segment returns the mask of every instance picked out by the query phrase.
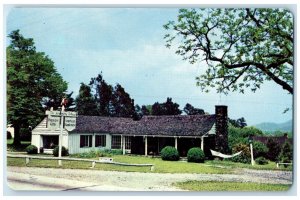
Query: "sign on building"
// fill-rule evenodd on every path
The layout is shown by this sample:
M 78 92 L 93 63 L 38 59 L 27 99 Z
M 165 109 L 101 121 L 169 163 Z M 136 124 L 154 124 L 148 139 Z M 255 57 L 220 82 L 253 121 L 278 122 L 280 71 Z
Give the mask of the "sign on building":
M 72 112 L 68 111 L 61 113 L 61 111 L 46 111 L 46 115 L 48 115 L 48 122 L 47 127 L 51 130 L 56 130 L 60 129 L 60 120 L 62 115 L 64 118 L 63 124 L 65 129 L 69 131 L 70 131 L 74 130 L 76 126 L 76 122 L 77 112 Z
M 76 117 L 65 117 L 64 124 L 64 128 L 69 131 L 71 131 L 75 129 L 76 125 Z
M 48 120 L 47 124 L 48 122 L 47 127 L 51 130 L 56 130 L 60 128 L 60 116 L 50 115 L 48 115 Z

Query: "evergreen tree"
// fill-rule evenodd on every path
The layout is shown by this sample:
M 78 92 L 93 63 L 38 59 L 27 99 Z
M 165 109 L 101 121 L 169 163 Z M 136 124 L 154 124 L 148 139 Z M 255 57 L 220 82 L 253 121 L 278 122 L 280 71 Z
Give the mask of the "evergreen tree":
M 54 111 L 55 110 L 59 109 L 61 106 L 61 104 L 62 98 L 66 98 L 68 101 L 67 100 L 67 105 L 65 106 L 65 110 L 68 111 L 74 111 L 75 109 L 75 101 L 73 97 L 72 98 L 73 92 L 71 92 L 69 93 L 60 94 L 59 96 L 53 96 L 52 99 L 44 99 L 44 103 L 45 107 L 46 110 L 50 110 L 52 107 Z
M 112 116 L 119 117 L 132 117 L 134 113 L 134 100 L 130 98 L 130 96 L 120 84 L 117 84 L 114 88 L 113 94 L 112 97 L 112 103 L 114 110 L 114 111 L 112 114 Z
M 293 158 L 293 152 L 292 147 L 289 142 L 286 141 L 283 145 L 283 146 L 279 155 L 279 161 L 285 163 L 287 163 L 292 162 Z
M 105 80 L 103 79 L 102 72 L 96 77 L 91 79 L 90 84 L 89 84 L 95 91 L 95 97 L 99 114 L 99 115 L 104 116 L 110 116 L 113 111 L 111 110 L 113 109 L 111 104 L 112 104 L 113 87 L 111 85 L 107 84 Z
M 98 115 L 98 112 L 96 102 L 94 97 L 91 92 L 91 88 L 87 85 L 83 83 L 82 82 L 79 90 L 79 94 L 76 99 L 76 111 L 77 111 L 79 115 Z
M 179 105 L 176 103 L 172 102 L 172 98 L 170 98 L 168 97 L 166 102 L 161 104 L 157 102 L 152 105 L 152 115 L 179 115 L 183 112 L 179 109 Z
M 150 112 L 148 108 L 146 107 L 148 106 L 143 105 L 141 109 L 142 114 L 145 115 L 150 115 Z
M 205 113 L 203 109 L 195 108 L 191 105 L 192 104 L 187 103 L 184 108 L 184 112 L 188 115 L 204 115 Z

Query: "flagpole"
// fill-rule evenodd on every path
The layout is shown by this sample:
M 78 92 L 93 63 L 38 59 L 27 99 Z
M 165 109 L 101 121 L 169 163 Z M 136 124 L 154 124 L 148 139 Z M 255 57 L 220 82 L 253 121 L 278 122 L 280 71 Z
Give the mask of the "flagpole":
M 62 105 L 61 112 L 60 116 L 61 116 L 60 128 L 59 143 L 59 157 L 60 159 L 62 155 L 62 144 L 63 128 L 63 118 L 64 114 L 63 116 L 64 109 L 64 105 Z M 58 162 L 59 167 L 60 166 L 62 165 L 62 162 L 59 158 Z

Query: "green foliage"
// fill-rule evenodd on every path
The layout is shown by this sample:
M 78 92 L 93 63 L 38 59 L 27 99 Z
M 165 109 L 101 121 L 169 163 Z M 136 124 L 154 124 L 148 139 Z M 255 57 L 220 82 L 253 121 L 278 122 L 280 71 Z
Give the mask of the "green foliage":
M 58 108 L 62 106 L 61 105 L 62 97 L 66 98 L 67 100 L 67 102 L 65 106 L 65 110 L 68 111 L 74 111 L 75 102 L 72 96 L 73 94 L 73 92 L 69 92 L 71 93 L 66 93 L 62 96 L 61 95 L 52 97 L 51 99 L 47 98 L 44 99 L 43 102 L 46 107 L 45 108 L 46 110 L 50 110 L 52 107 L 55 110 L 60 109 Z
M 187 158 L 188 162 L 190 162 L 203 163 L 205 159 L 205 155 L 203 151 L 200 148 L 197 147 L 189 149 L 188 153 L 187 154 Z
M 269 150 L 267 146 L 264 144 L 260 142 L 256 141 L 254 141 L 253 144 L 253 150 L 254 158 L 261 157 L 266 157 Z
M 166 45 L 169 48 L 173 45 L 177 47 L 176 53 L 192 64 L 205 60 L 207 64 L 205 73 L 196 78 L 198 87 L 199 85 L 201 90 L 207 92 L 212 88 L 216 88 L 217 92 L 224 93 L 231 91 L 237 91 L 244 94 L 245 89 L 250 89 L 254 92 L 259 88 L 263 82 L 271 80 L 278 84 L 285 90 L 293 95 L 293 44 L 294 40 L 293 17 L 292 13 L 285 9 L 275 8 L 205 8 L 197 9 L 193 8 L 191 9 L 180 9 L 177 20 L 169 22 L 163 26 L 169 32 L 165 35 Z
M 161 151 L 161 156 L 162 160 L 177 161 L 179 160 L 179 154 L 176 148 L 171 146 L 168 146 L 164 147 Z
M 105 81 L 101 72 L 97 77 L 91 79 L 89 86 L 93 89 L 94 93 L 93 93 L 97 107 L 97 115 L 103 116 L 122 117 L 131 117 L 133 116 L 135 112 L 134 107 L 134 101 L 130 96 L 120 84 L 116 84 L 116 86 L 114 87 L 110 85 Z
M 230 124 L 229 123 L 228 130 L 228 140 L 229 148 L 233 149 L 232 148 L 233 146 L 240 143 L 249 144 L 248 139 L 251 136 L 263 135 L 263 132 L 260 130 L 254 127 L 247 127 L 241 128 L 235 127 Z
M 241 151 L 243 152 L 239 155 L 229 159 L 230 160 L 234 162 L 249 163 L 251 162 L 251 154 L 249 146 L 245 144 L 239 143 L 241 144 L 238 144 L 234 145 L 232 151 L 233 149 L 233 153 L 237 153 L 237 152 Z
M 106 157 L 112 157 L 114 155 L 121 155 L 123 154 L 122 150 L 116 149 L 117 150 L 105 149 L 101 150 L 103 149 L 99 150 L 92 150 L 88 152 L 73 154 L 72 153 L 71 157 L 84 158 L 89 158 Z
M 68 150 L 69 149 L 66 149 L 63 145 L 62 147 L 61 156 L 68 156 L 69 155 Z M 59 146 L 56 146 L 53 150 L 53 155 L 56 157 L 60 156 L 59 155 Z
M 276 140 L 272 138 L 270 138 L 267 143 L 267 147 L 269 150 L 266 156 L 268 157 L 266 158 L 272 161 L 278 161 L 278 157 L 281 150 L 281 146 L 279 142 Z
M 235 127 L 239 128 L 243 128 L 243 127 L 247 126 L 246 120 L 242 117 L 243 118 L 236 119 L 238 120 L 230 119 L 231 118 L 228 119 L 230 124 L 234 126 Z
M 259 157 L 255 159 L 255 163 L 259 164 L 260 165 L 264 165 L 268 164 L 268 160 L 263 157 Z
M 187 103 L 184 108 L 184 112 L 188 115 L 204 115 L 205 113 L 203 109 L 195 108 L 191 105 L 192 104 Z
M 76 111 L 77 111 L 79 115 L 97 115 L 97 107 L 95 99 L 91 92 L 91 88 L 87 85 L 83 83 L 82 82 L 79 90 L 79 94 L 76 99 L 75 101 L 76 103 Z
M 38 148 L 34 145 L 30 145 L 26 147 L 25 150 L 28 154 L 37 154 L 38 152 Z
M 10 39 L 10 45 L 6 48 L 7 58 L 7 119 L 8 123 L 12 124 L 15 130 L 14 135 L 14 145 L 20 145 L 20 129 L 22 128 L 35 127 L 41 120 L 44 116 L 44 109 L 41 103 L 49 99 L 59 98 L 63 96 L 67 88 L 67 83 L 63 80 L 61 76 L 57 71 L 52 60 L 42 52 L 37 52 L 32 38 L 25 38 L 17 30 L 11 32 L 8 36 Z
M 293 158 L 293 152 L 292 147 L 289 142 L 285 142 L 283 145 L 283 146 L 279 155 L 279 161 L 283 163 L 288 163 L 292 162 Z
M 143 105 L 141 109 L 142 115 L 150 115 L 151 114 L 152 106 L 150 105 L 147 106 Z
M 179 109 L 179 104 L 172 102 L 172 98 L 170 98 L 168 97 L 166 102 L 164 103 L 159 103 L 157 102 L 152 105 L 152 115 L 179 115 L 183 112 Z

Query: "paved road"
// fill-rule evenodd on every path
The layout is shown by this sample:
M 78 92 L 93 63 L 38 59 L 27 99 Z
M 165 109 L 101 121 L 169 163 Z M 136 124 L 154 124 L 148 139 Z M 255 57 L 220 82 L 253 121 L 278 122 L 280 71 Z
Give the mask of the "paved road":
M 110 171 L 90 170 L 68 169 L 43 168 L 25 167 L 13 167 L 9 166 L 7 169 L 7 175 L 8 185 L 15 190 L 48 190 L 58 191 L 65 190 L 98 191 L 182 191 L 181 189 L 173 187 L 171 183 L 190 180 L 203 180 L 226 181 L 248 182 L 292 184 L 292 172 L 280 171 L 254 170 L 242 169 L 236 170 L 236 174 L 172 174 L 150 173 L 128 172 L 116 172 Z

